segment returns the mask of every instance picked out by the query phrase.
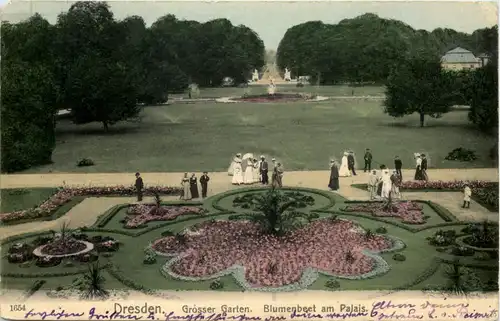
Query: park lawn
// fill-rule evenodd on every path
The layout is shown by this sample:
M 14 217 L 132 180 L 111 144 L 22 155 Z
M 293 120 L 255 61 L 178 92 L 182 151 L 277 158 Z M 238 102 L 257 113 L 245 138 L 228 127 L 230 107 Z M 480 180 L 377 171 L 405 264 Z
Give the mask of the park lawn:
M 306 85 L 303 87 L 297 87 L 296 84 L 279 84 L 277 87 L 277 93 L 308 93 L 326 96 L 384 96 L 385 87 L 379 86 L 371 86 L 353 87 L 345 85 L 333 86 L 322 86 Z M 232 97 L 237 97 L 245 94 L 254 95 L 266 94 L 267 92 L 268 85 L 250 85 L 245 88 L 232 87 L 216 88 L 203 88 L 199 89 L 199 95 L 193 95 L 192 98 L 209 98 Z M 174 94 L 170 95 L 170 98 L 188 98 L 188 92 L 180 94 Z
M 1 212 L 6 213 L 15 211 L 31 209 L 38 206 L 58 191 L 56 188 L 24 188 L 22 189 L 0 189 L 1 207 Z
M 351 149 L 357 154 L 357 160 L 360 166 L 365 148 L 371 148 L 374 158 L 373 165 L 392 164 L 394 155 L 400 155 L 405 168 L 414 168 L 413 153 L 419 151 L 429 155 L 431 168 L 492 167 L 488 154 L 496 139 L 476 132 L 468 120 L 466 111 L 453 111 L 438 119 L 426 118 L 427 127 L 420 129 L 418 114 L 396 119 L 385 115 L 380 101 L 368 100 L 334 100 L 325 102 L 311 103 L 304 102 L 263 104 L 253 103 L 231 104 L 202 103 L 196 104 L 177 104 L 145 107 L 141 122 L 126 122 L 115 125 L 108 134 L 103 133 L 101 124 L 74 125 L 67 120 L 59 121 L 57 127 L 57 145 L 52 157 L 53 164 L 29 169 L 25 173 L 68 172 L 159 172 L 226 171 L 233 155 L 238 152 L 252 152 L 257 155 L 263 154 L 276 158 L 283 163 L 286 171 L 297 170 L 326 170 L 330 158 L 340 159 L 344 150 Z M 476 150 L 478 161 L 464 163 L 443 160 L 448 152 L 458 147 Z M 88 167 L 76 167 L 76 162 L 83 158 L 91 158 L 96 165 Z

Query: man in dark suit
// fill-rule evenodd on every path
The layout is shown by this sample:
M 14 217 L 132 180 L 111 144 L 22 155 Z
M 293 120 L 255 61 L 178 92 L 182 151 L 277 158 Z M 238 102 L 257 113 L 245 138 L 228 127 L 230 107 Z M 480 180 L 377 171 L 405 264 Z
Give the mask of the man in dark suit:
M 135 187 L 137 192 L 137 200 L 138 202 L 142 201 L 143 197 L 143 191 L 144 185 L 142 177 L 141 177 L 139 172 L 138 171 L 135 175 L 136 179 L 135 183 Z
M 425 154 L 421 154 L 422 162 L 421 164 L 422 174 L 425 180 L 427 181 L 428 179 L 427 171 L 428 167 L 428 161 Z
M 347 158 L 348 158 L 348 167 L 349 171 L 351 171 L 353 176 L 356 176 L 355 168 L 355 163 L 354 156 L 352 151 L 349 151 Z
M 203 172 L 203 174 L 200 178 L 200 182 L 202 190 L 202 198 L 206 198 L 207 196 L 208 183 L 210 179 L 208 175 L 208 172 Z
M 259 157 L 261 158 L 260 168 L 259 169 L 262 180 L 262 184 L 267 185 L 268 185 L 269 181 L 268 172 L 269 168 L 268 167 L 268 162 L 266 161 L 264 156 Z
M 402 182 L 403 175 L 402 177 L 402 162 L 399 157 L 400 156 L 395 156 L 394 163 L 396 172 L 399 177 L 399 178 Z
M 370 150 L 371 149 L 367 148 L 364 155 L 364 172 L 370 172 L 371 170 L 372 155 Z

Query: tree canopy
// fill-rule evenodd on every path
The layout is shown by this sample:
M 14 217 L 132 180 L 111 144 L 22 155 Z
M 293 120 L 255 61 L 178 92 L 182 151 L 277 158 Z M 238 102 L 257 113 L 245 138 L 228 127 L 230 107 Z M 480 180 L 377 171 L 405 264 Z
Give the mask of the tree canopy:
M 462 33 L 451 29 L 438 28 L 430 32 L 423 30 L 416 30 L 400 21 L 389 19 L 383 19 L 374 14 L 369 13 L 350 19 L 345 19 L 336 24 L 325 24 L 319 21 L 311 21 L 296 25 L 288 29 L 278 46 L 277 55 L 277 64 L 280 69 L 289 68 L 294 76 L 309 75 L 313 77 L 314 82 L 317 74 L 321 74 L 320 84 L 332 84 L 342 82 L 358 83 L 367 82 L 385 82 L 390 72 L 395 65 L 399 65 L 410 57 L 414 57 L 423 51 L 430 56 L 440 57 L 446 52 L 458 46 L 470 50 L 477 55 L 486 51 L 484 38 L 489 36 L 492 40 L 495 35 L 488 35 L 485 29 L 476 30 L 473 34 Z

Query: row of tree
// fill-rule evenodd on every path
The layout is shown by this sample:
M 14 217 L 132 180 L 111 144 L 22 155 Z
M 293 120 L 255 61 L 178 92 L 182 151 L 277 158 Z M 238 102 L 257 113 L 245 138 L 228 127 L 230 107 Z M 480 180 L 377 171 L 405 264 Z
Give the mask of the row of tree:
M 140 110 L 140 105 L 164 102 L 168 100 L 168 93 L 185 90 L 191 82 L 204 86 L 219 86 L 225 77 L 231 77 L 238 83 L 248 79 L 252 70 L 264 66 L 265 50 L 263 42 L 255 32 L 246 26 L 233 26 L 227 19 L 217 19 L 203 23 L 179 20 L 172 15 L 161 17 L 148 28 L 141 17 L 133 16 L 120 21 L 115 19 L 106 2 L 81 2 L 72 5 L 69 11 L 59 15 L 56 24 L 52 25 L 38 14 L 25 21 L 15 24 L 3 22 L 1 30 L 2 130 L 1 156 L 2 160 L 2 171 L 17 171 L 49 162 L 55 145 L 55 115 L 59 109 L 70 109 L 72 120 L 78 124 L 97 121 L 103 124 L 104 129 L 118 121 L 136 117 Z
M 315 83 L 318 79 L 321 84 L 332 84 L 340 82 L 360 83 L 365 82 L 380 82 L 384 83 L 394 65 L 399 65 L 409 58 L 423 51 L 427 54 L 435 56 L 440 58 L 445 52 L 458 46 L 468 49 L 477 54 L 492 51 L 486 38 L 491 36 L 490 29 L 480 29 L 471 34 L 462 33 L 451 29 L 436 29 L 431 32 L 423 30 L 416 30 L 402 22 L 397 20 L 383 19 L 374 14 L 365 14 L 355 18 L 342 20 L 337 24 L 326 24 L 320 21 L 311 21 L 294 26 L 288 29 L 278 46 L 277 55 L 277 62 L 279 69 L 284 70 L 287 66 L 292 72 L 292 76 L 310 75 Z

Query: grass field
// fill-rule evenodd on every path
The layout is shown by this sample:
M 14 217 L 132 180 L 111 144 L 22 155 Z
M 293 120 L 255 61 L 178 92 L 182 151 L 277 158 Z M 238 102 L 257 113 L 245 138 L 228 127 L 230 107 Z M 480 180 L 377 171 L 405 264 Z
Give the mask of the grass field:
M 57 189 L 55 188 L 35 188 L 31 189 L 0 189 L 0 195 L 1 203 L 0 212 L 4 213 L 22 210 L 30 209 L 39 205 L 42 203 L 55 193 L 56 193 Z
M 467 119 L 467 111 L 453 111 L 438 119 L 426 118 L 426 128 L 420 128 L 418 116 L 414 115 L 395 119 L 384 114 L 381 101 L 356 99 L 351 101 L 338 99 L 319 103 L 227 104 L 206 103 L 188 104 L 178 104 L 145 107 L 141 122 L 116 124 L 107 135 L 103 133 L 101 124 L 95 123 L 77 126 L 66 120 L 59 121 L 57 128 L 57 145 L 53 155 L 54 164 L 30 169 L 26 173 L 59 172 L 150 172 L 225 171 L 233 154 L 251 152 L 275 157 L 283 163 L 286 170 L 323 170 L 328 168 L 328 162 L 331 157 L 339 159 L 345 149 L 353 149 L 360 164 L 365 148 L 372 148 L 375 166 L 380 163 L 392 165 L 394 156 L 399 154 L 405 168 L 414 168 L 413 152 L 426 152 L 430 157 L 430 167 L 447 168 L 478 167 L 493 167 L 488 154 L 495 140 L 476 131 Z M 458 146 L 474 150 L 479 158 L 470 164 L 443 160 L 448 153 Z M 244 92 L 242 88 L 224 88 L 201 91 L 207 95 L 228 96 L 230 91 Z M 75 163 L 82 158 L 91 158 L 96 166 L 78 168 Z M 344 91 L 352 87 L 319 87 L 325 91 Z M 372 93 L 383 90 L 379 87 L 372 87 Z M 369 91 L 366 86 L 353 89 Z

